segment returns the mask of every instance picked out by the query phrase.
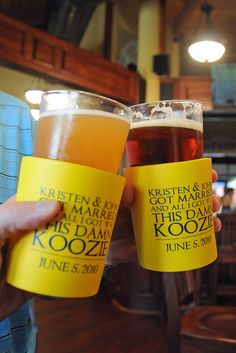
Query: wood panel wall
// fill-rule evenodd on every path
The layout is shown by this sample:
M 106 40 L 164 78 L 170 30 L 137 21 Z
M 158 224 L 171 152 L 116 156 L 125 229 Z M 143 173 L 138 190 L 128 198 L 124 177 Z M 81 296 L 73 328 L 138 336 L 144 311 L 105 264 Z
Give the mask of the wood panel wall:
M 204 76 L 182 76 L 177 78 L 173 78 L 173 99 L 188 99 L 199 100 L 202 104 L 204 111 L 212 110 L 213 106 L 212 97 L 212 81 L 210 77 Z
M 105 95 L 129 104 L 139 103 L 139 75 L 90 52 L 82 49 L 75 45 L 27 25 L 4 15 L 0 14 L 0 60 L 4 62 L 15 66 L 44 76 L 53 78 L 67 84 L 83 89 Z

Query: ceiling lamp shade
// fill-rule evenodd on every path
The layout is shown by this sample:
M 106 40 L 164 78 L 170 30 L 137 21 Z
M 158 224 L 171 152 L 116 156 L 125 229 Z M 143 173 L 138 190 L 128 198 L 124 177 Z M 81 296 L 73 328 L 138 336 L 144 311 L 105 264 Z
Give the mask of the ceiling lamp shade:
M 190 45 L 188 49 L 188 51 L 191 57 L 195 60 L 201 62 L 213 62 L 219 60 L 223 55 L 225 51 L 225 48 L 223 44 L 219 42 L 211 40 L 201 40 L 203 41 L 196 42 Z
M 210 16 L 213 6 L 209 4 L 205 1 L 201 6 L 201 10 L 203 14 L 205 22 L 204 30 L 200 32 L 199 27 L 197 30 L 197 34 L 193 43 L 189 46 L 188 51 L 191 57 L 195 60 L 199 62 L 206 62 L 210 63 L 218 60 L 222 57 L 225 51 L 225 47 L 222 40 L 219 40 L 218 36 L 213 32 L 212 27 Z

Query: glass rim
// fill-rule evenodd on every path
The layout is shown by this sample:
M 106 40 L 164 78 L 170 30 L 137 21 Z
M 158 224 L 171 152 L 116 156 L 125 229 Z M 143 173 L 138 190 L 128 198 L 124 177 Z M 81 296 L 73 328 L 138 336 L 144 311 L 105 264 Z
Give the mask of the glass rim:
M 199 128 L 203 129 L 203 111 L 201 102 L 197 100 L 183 99 L 172 99 L 170 100 L 162 100 L 151 102 L 142 103 L 131 106 L 133 113 L 131 128 L 136 128 L 141 127 L 144 123 L 153 124 L 156 126 L 166 126 L 172 124 L 185 124 L 186 122 L 193 121 Z
M 128 106 L 133 110 L 135 109 L 132 109 L 138 107 L 153 106 L 151 105 L 155 106 L 161 103 L 191 103 L 202 106 L 202 102 L 198 100 L 190 99 L 167 99 L 165 100 L 161 100 L 146 102 Z
M 118 106 L 124 110 L 130 112 L 132 115 L 133 113 L 133 112 L 131 108 L 123 103 L 116 100 L 112 98 L 108 97 L 105 96 L 98 93 L 95 93 L 81 90 L 71 89 L 55 89 L 51 90 L 45 90 L 42 95 L 42 99 L 41 102 L 42 102 L 44 97 L 51 94 L 60 94 L 58 93 L 68 94 L 72 92 L 75 92 L 85 96 L 95 97 L 93 98 L 104 100 L 117 106 Z

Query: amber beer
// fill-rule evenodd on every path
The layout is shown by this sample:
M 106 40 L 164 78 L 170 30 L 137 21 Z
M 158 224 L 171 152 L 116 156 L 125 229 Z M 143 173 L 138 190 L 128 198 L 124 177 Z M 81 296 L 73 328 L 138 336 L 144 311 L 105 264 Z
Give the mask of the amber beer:
M 127 149 L 130 166 L 140 166 L 180 161 L 184 161 L 201 158 L 203 154 L 203 131 L 200 112 L 200 103 L 185 101 L 180 103 L 170 101 L 163 104 L 162 102 L 156 104 L 154 109 L 152 104 L 132 106 L 135 112 L 135 116 L 130 129 L 127 144 Z M 151 108 L 144 111 L 140 113 L 144 107 Z
M 129 157 L 130 166 L 138 166 L 163 163 L 188 160 L 201 158 L 203 153 L 203 135 L 201 130 L 197 123 L 191 121 L 184 126 L 165 126 L 165 121 L 153 123 L 152 126 L 149 121 L 142 126 L 133 126 L 130 131 L 128 139 L 127 146 Z
M 39 157 L 62 160 L 92 167 L 111 172 L 116 174 L 121 159 L 124 145 L 128 134 L 129 126 L 129 122 L 116 114 L 97 111 L 78 111 L 71 111 L 69 116 L 63 112 L 53 112 L 51 116 L 49 113 L 41 115 L 37 129 L 35 144 L 35 155 Z
M 111 99 L 80 91 L 50 91 L 44 95 L 46 110 L 42 101 L 42 109 L 36 130 L 35 147 L 34 154 L 38 157 L 61 160 L 75 163 L 107 171 L 113 173 L 117 173 L 122 156 L 130 125 L 130 112 L 127 107 Z

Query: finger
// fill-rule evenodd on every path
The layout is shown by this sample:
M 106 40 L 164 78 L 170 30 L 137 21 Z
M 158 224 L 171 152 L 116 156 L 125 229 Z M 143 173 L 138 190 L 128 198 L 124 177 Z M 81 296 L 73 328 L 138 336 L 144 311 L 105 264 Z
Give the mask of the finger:
M 60 202 L 52 200 L 35 202 L 17 202 L 14 196 L 6 202 L 0 205 L 0 239 L 5 240 L 12 235 L 20 232 L 24 232 L 38 228 L 42 227 L 45 225 L 53 218 L 57 215 L 61 208 Z
M 216 170 L 212 169 L 212 182 L 214 182 L 218 180 L 218 174 Z
M 218 195 L 214 194 L 212 199 L 213 205 L 213 212 L 216 212 L 220 210 L 221 206 L 221 199 Z
M 218 217 L 214 217 L 213 219 L 215 232 L 219 232 L 221 229 L 222 225 L 221 221 Z

